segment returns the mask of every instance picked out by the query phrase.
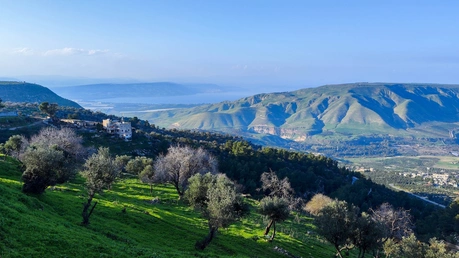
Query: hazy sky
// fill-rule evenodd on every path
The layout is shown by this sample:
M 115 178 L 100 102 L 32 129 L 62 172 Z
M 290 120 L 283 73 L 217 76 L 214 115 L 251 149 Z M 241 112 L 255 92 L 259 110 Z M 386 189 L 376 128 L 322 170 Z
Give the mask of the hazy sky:
M 155 1 L 151 0 L 135 1 L 95 0 L 91 1 L 41 0 L 0 0 L 0 77 L 11 77 L 26 75 L 56 75 L 98 78 L 129 78 L 152 81 L 165 80 L 180 82 L 200 82 L 235 85 L 317 86 L 322 84 L 367 81 L 459 83 L 459 1 L 410 0 L 314 1 L 223 0 Z

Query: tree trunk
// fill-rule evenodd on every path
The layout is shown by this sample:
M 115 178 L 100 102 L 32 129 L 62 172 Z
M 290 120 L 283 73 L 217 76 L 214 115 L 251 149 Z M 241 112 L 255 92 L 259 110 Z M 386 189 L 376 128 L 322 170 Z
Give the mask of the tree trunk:
M 87 203 L 84 204 L 82 215 L 83 219 L 82 224 L 84 225 L 88 225 L 89 223 L 89 219 L 93 211 L 97 204 L 97 202 L 91 207 L 91 204 L 92 200 L 94 196 L 94 194 L 90 194 L 88 198 Z M 90 210 L 90 206 L 91 208 Z
M 275 220 L 271 220 L 270 222 L 265 229 L 264 235 L 266 236 L 269 232 L 272 225 L 273 225 L 274 221 Z
M 174 185 L 176 189 L 179 196 L 178 200 L 179 199 L 180 200 L 182 198 L 183 194 L 183 192 L 181 191 L 178 183 L 174 183 Z
M 270 241 L 273 241 L 274 238 L 276 233 L 276 224 L 274 221 L 273 226 L 273 234 L 270 239 Z
M 340 250 L 339 246 L 335 245 L 335 249 L 337 250 L 337 254 L 335 254 L 341 258 L 343 258 L 342 254 L 341 253 L 341 248 Z
M 201 241 L 197 241 L 195 245 L 195 248 L 199 250 L 204 250 L 210 243 L 214 237 L 216 233 L 217 229 L 216 227 L 209 225 L 209 232 L 207 236 L 202 240 Z

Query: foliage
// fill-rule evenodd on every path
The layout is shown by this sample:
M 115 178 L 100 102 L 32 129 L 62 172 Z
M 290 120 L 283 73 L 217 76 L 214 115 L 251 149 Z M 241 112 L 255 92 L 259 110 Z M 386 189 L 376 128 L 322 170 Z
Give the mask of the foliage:
M 36 135 L 31 137 L 28 142 L 24 142 L 23 138 L 17 137 L 13 138 L 23 141 L 18 148 L 23 149 L 22 145 L 29 145 L 22 154 L 18 154 L 26 169 L 23 174 L 22 178 L 24 182 L 23 188 L 23 192 L 42 194 L 47 187 L 64 183 L 75 175 L 79 163 L 85 154 L 85 150 L 81 144 L 81 138 L 77 136 L 73 130 L 66 128 L 60 130 L 52 128 L 44 128 Z
M 193 175 L 198 173 L 203 174 L 209 172 L 213 174 L 217 173 L 217 160 L 212 155 L 202 148 L 194 149 L 187 146 L 183 147 L 177 146 L 173 146 L 168 149 L 168 153 L 165 155 L 160 155 L 154 163 L 154 168 L 160 181 L 173 184 L 181 198 L 188 184 L 188 179 Z
M 117 155 L 115 158 L 116 162 L 118 162 L 122 168 L 123 170 L 124 172 L 128 163 L 131 159 L 131 157 L 127 155 Z
M 189 178 L 188 182 L 189 184 L 188 188 L 185 192 L 184 197 L 187 202 L 193 207 L 199 210 L 205 209 L 208 199 L 207 193 L 210 186 L 215 183 L 216 178 L 217 177 L 210 173 L 203 174 L 205 175 L 200 174 L 196 174 Z
M 58 109 L 58 105 L 55 103 L 42 102 L 39 106 L 40 111 L 47 114 L 50 117 L 54 119 L 55 117 L 55 115 Z
M 195 174 L 191 180 L 189 188 L 186 191 L 185 195 L 190 204 L 201 211 L 204 217 L 208 220 L 209 232 L 207 236 L 201 241 L 196 242 L 195 248 L 203 250 L 211 243 L 218 229 L 222 227 L 227 227 L 239 216 L 238 211 L 236 208 L 241 206 L 242 200 L 240 196 L 236 191 L 234 183 L 223 174 L 214 175 L 210 173 L 204 174 L 206 175 Z
M 287 219 L 290 215 L 289 200 L 284 197 L 272 196 L 268 196 L 263 198 L 260 202 L 259 213 L 265 216 L 270 221 L 265 230 L 264 235 L 267 236 L 272 226 L 273 226 L 273 233 L 271 237 L 270 236 L 270 241 L 274 240 L 276 233 L 276 223 L 281 222 Z
M 129 160 L 126 165 L 125 168 L 126 171 L 130 173 L 135 175 L 139 175 L 145 168 L 147 166 L 153 166 L 153 159 L 142 156 L 138 156 L 133 159 Z
M 380 222 L 376 221 L 367 213 L 363 212 L 356 222 L 354 236 L 352 237 L 352 241 L 355 247 L 359 248 L 359 253 L 358 257 L 364 258 L 367 251 L 373 250 L 377 250 L 381 247 L 381 243 L 380 239 L 384 237 L 383 232 L 384 234 L 384 226 Z
M 50 148 L 45 148 L 41 146 L 30 148 L 26 151 L 21 159 L 26 168 L 22 176 L 24 182 L 22 190 L 26 193 L 33 193 L 40 194 L 44 192 L 47 187 L 55 185 L 61 181 L 60 178 L 66 177 L 65 166 L 66 160 L 64 156 L 63 151 L 58 148 L 59 147 L 55 145 Z
M 89 219 L 97 203 L 94 204 L 90 210 L 92 200 L 95 194 L 102 192 L 104 188 L 110 188 L 112 184 L 119 175 L 121 171 L 120 164 L 111 156 L 108 148 L 104 148 L 100 147 L 97 152 L 87 159 L 84 165 L 85 169 L 81 174 L 86 180 L 86 186 L 88 194 L 88 198 L 85 204 L 84 203 L 82 217 L 83 215 L 83 220 L 82 224 L 85 225 L 89 224 Z
M 28 143 L 27 139 L 23 136 L 19 135 L 13 135 L 5 142 L 4 147 L 4 151 L 8 154 L 15 157 L 15 158 L 19 158 L 20 155 L 24 150 L 28 144 Z
M 413 233 L 408 236 L 404 236 L 400 241 L 389 239 L 384 245 L 384 250 L 387 257 L 420 258 L 459 258 L 459 253 L 455 251 L 447 251 L 446 245 L 443 241 L 439 241 L 435 238 L 429 239 L 429 244 L 419 241 Z
M 316 216 L 320 213 L 321 210 L 333 201 L 331 198 L 325 195 L 318 193 L 320 194 L 315 194 L 307 204 L 305 205 L 304 210 L 313 215 Z
M 354 206 L 350 205 L 343 201 L 335 200 L 321 210 L 315 219 L 314 222 L 317 228 L 317 232 L 334 246 L 339 257 L 342 257 L 342 251 L 345 249 L 351 249 L 353 246 L 352 240 L 356 227 L 358 209 Z
M 157 182 L 156 181 L 155 175 L 155 171 L 153 166 L 149 164 L 150 165 L 146 165 L 141 172 L 140 171 L 139 177 L 142 183 L 148 183 L 150 186 L 150 193 L 152 196 L 153 192 L 153 183 Z

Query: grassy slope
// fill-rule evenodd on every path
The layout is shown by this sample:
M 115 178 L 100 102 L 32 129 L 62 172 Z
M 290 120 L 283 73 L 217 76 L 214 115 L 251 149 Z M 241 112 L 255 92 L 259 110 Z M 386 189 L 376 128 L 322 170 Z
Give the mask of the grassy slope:
M 272 249 L 275 245 L 281 247 L 297 256 L 308 257 L 321 257 L 333 255 L 333 249 L 315 236 L 306 233 L 313 230 L 310 218 L 301 217 L 299 223 L 291 220 L 278 225 L 278 234 L 274 242 L 270 243 L 262 239 L 264 222 L 262 217 L 254 211 L 256 202 L 248 199 L 252 207 L 252 214 L 227 229 L 223 229 L 204 252 L 194 250 L 194 243 L 207 234 L 206 223 L 195 211 L 183 204 L 177 202 L 177 195 L 171 187 L 163 186 L 155 186 L 154 195 L 160 198 L 160 204 L 150 204 L 149 185 L 140 184 L 137 179 L 126 179 L 115 184 L 111 190 L 96 196 L 98 204 L 91 218 L 91 224 L 87 227 L 80 226 L 82 205 L 86 199 L 81 177 L 74 182 L 49 189 L 42 196 L 28 196 L 21 192 L 19 164 L 11 158 L 0 157 L 0 257 L 156 257 L 223 257 L 227 256 L 250 257 L 283 257 Z M 121 212 L 126 207 L 127 213 Z

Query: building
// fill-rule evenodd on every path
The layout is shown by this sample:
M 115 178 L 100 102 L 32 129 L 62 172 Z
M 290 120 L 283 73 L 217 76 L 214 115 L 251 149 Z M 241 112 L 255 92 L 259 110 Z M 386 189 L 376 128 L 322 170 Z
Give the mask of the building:
M 125 139 L 128 140 L 132 138 L 132 127 L 130 122 L 118 121 L 117 120 L 105 119 L 102 124 L 104 129 L 109 133 L 114 134 L 118 134 L 119 136 L 120 137 Z
M 73 125 L 78 128 L 96 128 L 97 124 L 99 124 L 99 122 L 82 120 L 74 119 L 62 119 L 59 121 L 69 124 Z

